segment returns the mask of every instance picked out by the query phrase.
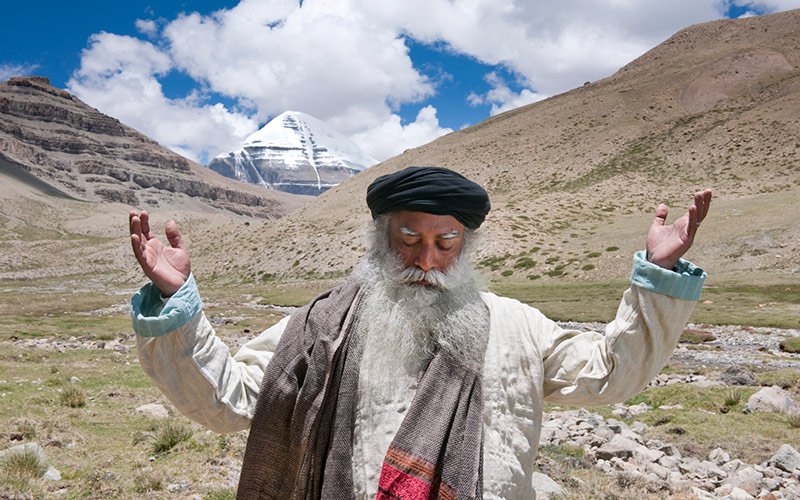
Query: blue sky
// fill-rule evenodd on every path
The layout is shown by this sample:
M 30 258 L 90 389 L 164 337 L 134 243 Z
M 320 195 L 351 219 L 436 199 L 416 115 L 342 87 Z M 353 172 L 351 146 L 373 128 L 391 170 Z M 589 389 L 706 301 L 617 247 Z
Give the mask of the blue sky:
M 503 111 L 560 93 L 588 81 L 606 77 L 685 26 L 714 19 L 769 13 L 800 7 L 800 0 L 634 0 L 610 2 L 606 0 L 469 0 L 267 0 L 219 1 L 205 0 L 189 2 L 12 2 L 5 6 L 0 25 L 0 79 L 31 74 L 47 76 L 55 86 L 67 89 L 87 103 L 137 129 L 170 148 L 202 163 L 218 154 L 237 148 L 246 137 L 284 110 L 304 111 L 330 124 L 379 161 Z

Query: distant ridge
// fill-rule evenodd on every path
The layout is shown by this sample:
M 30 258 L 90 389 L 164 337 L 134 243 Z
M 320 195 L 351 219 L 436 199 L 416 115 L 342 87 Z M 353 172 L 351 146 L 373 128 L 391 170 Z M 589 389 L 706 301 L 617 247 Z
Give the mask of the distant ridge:
M 308 114 L 289 110 L 276 117 L 259 130 L 247 138 L 241 149 L 219 155 L 209 163 L 209 168 L 227 177 L 269 188 L 296 194 L 318 195 L 378 162 L 367 155 L 348 139 L 321 121 Z
M 65 91 L 51 86 L 46 77 L 22 77 L 0 82 L 0 154 L 4 160 L 0 165 L 0 172 L 25 180 L 28 185 L 37 186 L 43 190 L 86 201 L 120 202 L 133 207 L 193 207 L 199 210 L 222 210 L 261 217 L 280 217 L 301 204 L 303 200 L 281 193 L 269 192 L 227 179 L 165 148 L 131 128 L 87 105 Z

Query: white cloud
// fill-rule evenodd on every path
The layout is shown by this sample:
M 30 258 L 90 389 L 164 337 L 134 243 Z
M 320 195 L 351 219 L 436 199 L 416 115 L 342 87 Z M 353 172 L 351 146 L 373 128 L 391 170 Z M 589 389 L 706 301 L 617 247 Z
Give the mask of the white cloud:
M 468 97 L 469 104 L 474 106 L 482 104 L 491 104 L 491 109 L 490 113 L 492 116 L 522 106 L 550 97 L 523 87 L 520 92 L 516 93 L 510 89 L 504 80 L 494 72 L 486 74 L 484 79 L 490 84 L 491 88 L 485 95 L 479 95 L 475 93 L 471 93 Z
M 424 107 L 418 112 L 415 121 L 406 125 L 402 125 L 401 118 L 395 114 L 390 115 L 384 122 L 365 131 L 355 134 L 352 138 L 355 143 L 371 156 L 377 159 L 384 160 L 401 153 L 405 150 L 425 144 L 445 134 L 452 132 L 452 129 L 440 127 L 436 114 L 437 110 L 433 106 L 429 105 Z
M 151 38 L 155 37 L 158 32 L 158 28 L 156 22 L 152 20 L 138 19 L 135 22 L 135 26 L 138 31 L 143 34 Z
M 157 77 L 172 70 L 173 64 L 169 56 L 158 50 L 153 44 L 130 37 L 101 33 L 92 37 L 89 47 L 82 53 L 81 66 L 67 84 L 68 89 L 79 98 L 131 126 L 165 146 L 197 161 L 239 146 L 242 138 L 257 128 L 257 123 L 246 115 L 228 110 L 221 104 L 205 105 L 196 93 L 181 99 L 166 99 Z
M 0 65 L 0 82 L 5 81 L 12 77 L 25 76 L 33 75 L 39 66 L 35 64 L 31 64 L 27 63 L 23 64 L 18 64 L 4 63 Z
M 751 11 L 747 13 L 752 13 L 753 11 L 770 13 L 774 12 L 800 8 L 800 0 L 733 0 L 734 4 L 741 7 L 746 7 Z
M 621 0 L 526 1 L 522 0 L 286 0 L 242 0 L 237 6 L 204 16 L 194 13 L 171 20 L 136 20 L 137 29 L 154 42 L 102 33 L 93 36 L 69 88 L 92 105 L 121 119 L 166 145 L 191 152 L 196 158 L 234 148 L 262 122 L 288 109 L 307 112 L 361 143 L 369 154 L 381 160 L 449 131 L 439 125 L 434 107 L 424 107 L 413 123 L 403 126 L 397 112 L 401 104 L 422 103 L 435 92 L 435 83 L 423 76 L 409 56 L 407 36 L 423 43 L 442 43 L 451 51 L 511 70 L 523 88 L 515 93 L 501 80 L 490 82 L 490 91 L 474 92 L 468 102 L 491 104 L 492 114 L 541 99 L 611 74 L 685 26 L 722 17 L 732 1 L 751 10 L 767 9 L 780 10 L 800 4 L 800 0 L 673 0 L 669 2 Z M 183 72 L 198 82 L 199 92 L 181 99 L 166 99 L 158 79 L 172 71 Z M 230 97 L 242 107 L 252 110 L 249 114 L 206 102 L 208 92 Z

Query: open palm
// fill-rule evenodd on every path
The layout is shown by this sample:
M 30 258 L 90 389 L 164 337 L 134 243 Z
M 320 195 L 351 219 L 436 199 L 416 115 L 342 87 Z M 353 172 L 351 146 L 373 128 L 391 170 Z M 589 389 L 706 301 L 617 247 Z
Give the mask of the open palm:
M 708 189 L 694 194 L 694 203 L 685 214 L 669 225 L 665 225 L 668 211 L 668 207 L 662 203 L 656 209 L 655 216 L 648 233 L 646 246 L 648 258 L 651 262 L 667 269 L 672 269 L 678 260 L 692 246 L 698 227 L 707 215 L 711 200 L 712 192 Z
M 172 296 L 188 279 L 191 269 L 188 251 L 182 241 L 177 225 L 174 221 L 169 221 L 165 227 L 165 233 L 170 247 L 165 246 L 150 230 L 149 215 L 145 210 L 139 214 L 135 211 L 131 211 L 129 215 L 130 238 L 134 254 L 145 274 L 161 292 L 165 296 Z

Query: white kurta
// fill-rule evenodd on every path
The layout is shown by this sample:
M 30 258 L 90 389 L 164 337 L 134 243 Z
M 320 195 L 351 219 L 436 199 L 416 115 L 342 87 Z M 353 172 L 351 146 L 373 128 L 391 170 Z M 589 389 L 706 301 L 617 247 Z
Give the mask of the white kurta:
M 488 293 L 480 294 L 490 313 L 490 331 L 483 378 L 484 412 L 484 480 L 485 498 L 526 499 L 534 497 L 531 480 L 541 427 L 543 402 L 576 405 L 596 405 L 623 401 L 641 391 L 666 363 L 695 304 L 694 300 L 684 300 L 632 286 L 624 295 L 615 320 L 606 327 L 605 333 L 572 331 L 561 328 L 537 310 L 518 301 Z M 287 317 L 243 346 L 234 357 L 230 355 L 227 346 L 217 338 L 204 314 L 200 312 L 175 331 L 159 337 L 138 337 L 138 349 L 141 366 L 176 407 L 186 416 L 218 432 L 238 431 L 249 427 L 264 371 L 287 324 Z M 407 409 L 415 390 L 413 376 L 399 381 L 397 398 L 379 411 L 367 406 L 369 398 L 358 398 L 354 430 L 354 476 L 357 498 L 373 498 L 383 456 Z

